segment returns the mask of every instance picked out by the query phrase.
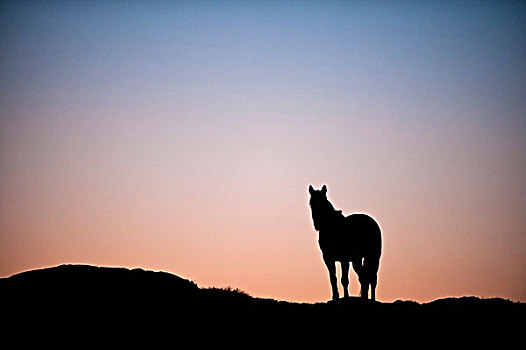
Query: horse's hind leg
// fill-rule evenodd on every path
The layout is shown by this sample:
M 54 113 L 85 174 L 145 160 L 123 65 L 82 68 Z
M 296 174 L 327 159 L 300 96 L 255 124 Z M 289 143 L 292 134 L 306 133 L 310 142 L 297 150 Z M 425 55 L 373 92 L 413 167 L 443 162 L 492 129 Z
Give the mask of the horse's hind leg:
M 376 299 L 375 295 L 375 291 L 377 283 L 377 281 L 376 274 L 374 278 L 371 282 L 371 300 L 375 301 Z
M 357 259 L 352 261 L 353 268 L 356 273 L 357 273 L 361 287 L 361 292 L 360 294 L 362 298 L 367 298 L 368 294 L 368 284 L 364 267 L 364 265 L 362 265 L 362 259 Z
M 367 279 L 365 278 L 365 274 L 362 274 L 363 277 L 359 277 L 361 286 L 361 295 L 362 299 L 368 299 L 369 283 Z
M 379 259 L 375 259 L 368 258 L 364 259 L 364 270 L 366 277 L 367 282 L 367 287 L 368 289 L 370 283 L 371 289 L 371 300 L 375 301 L 376 297 L 375 292 L 377 284 L 377 274 L 379 266 Z

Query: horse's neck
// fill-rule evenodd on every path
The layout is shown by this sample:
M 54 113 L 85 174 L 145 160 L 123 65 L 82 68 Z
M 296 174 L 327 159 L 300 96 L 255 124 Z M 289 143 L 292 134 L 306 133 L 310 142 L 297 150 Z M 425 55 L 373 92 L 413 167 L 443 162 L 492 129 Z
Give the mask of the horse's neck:
M 324 221 L 320 225 L 326 227 L 330 226 L 335 227 L 333 226 L 338 223 L 334 222 L 340 219 L 344 217 L 341 210 L 335 210 L 331 203 L 329 201 L 328 204 L 320 218 Z
M 328 200 L 327 202 L 327 206 L 325 215 L 327 218 L 334 219 L 334 218 L 343 216 L 342 211 L 340 210 L 336 210 L 332 204 Z

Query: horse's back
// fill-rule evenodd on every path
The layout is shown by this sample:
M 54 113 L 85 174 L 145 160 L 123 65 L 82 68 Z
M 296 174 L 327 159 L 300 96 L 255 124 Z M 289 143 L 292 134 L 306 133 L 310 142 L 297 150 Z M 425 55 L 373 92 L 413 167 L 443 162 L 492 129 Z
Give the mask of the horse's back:
M 360 213 L 358 214 L 352 214 L 346 217 L 345 222 L 351 237 L 353 238 L 354 242 L 353 242 L 356 247 L 361 247 L 360 252 L 363 257 L 380 258 L 382 242 L 381 235 L 381 230 L 377 222 L 369 215 Z

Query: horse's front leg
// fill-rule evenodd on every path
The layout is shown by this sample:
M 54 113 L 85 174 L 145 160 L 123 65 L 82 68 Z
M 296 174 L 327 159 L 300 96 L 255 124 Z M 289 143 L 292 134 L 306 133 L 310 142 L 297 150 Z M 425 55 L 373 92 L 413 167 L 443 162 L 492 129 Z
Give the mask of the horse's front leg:
M 332 299 L 335 300 L 339 299 L 339 295 L 337 283 L 336 268 L 336 264 L 335 260 L 330 259 L 324 256 L 323 259 L 327 267 L 329 274 L 330 281 L 332 290 Z
M 348 290 L 349 282 L 349 269 L 350 263 L 347 261 L 342 261 L 341 264 L 341 271 L 342 275 L 341 277 L 341 281 L 343 288 L 344 294 L 344 298 L 348 298 L 349 296 Z

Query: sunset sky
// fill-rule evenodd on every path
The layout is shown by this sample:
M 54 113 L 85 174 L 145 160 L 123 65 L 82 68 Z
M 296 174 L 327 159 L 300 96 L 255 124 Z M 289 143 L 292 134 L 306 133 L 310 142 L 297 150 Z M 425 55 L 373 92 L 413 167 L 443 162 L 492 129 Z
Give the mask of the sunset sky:
M 308 187 L 327 185 L 330 202 L 345 213 L 367 212 L 380 223 L 384 241 L 377 293 L 379 301 L 412 300 L 423 302 L 446 296 L 502 297 L 526 303 L 526 3 L 517 1 L 289 1 L 281 2 L 231 1 L 1 1 L 0 6 L 0 276 L 5 277 L 21 271 L 67 263 L 135 267 L 172 272 L 203 286 L 236 287 L 254 296 L 301 302 L 327 301 L 332 294 L 310 215 Z M 359 287 L 355 274 L 351 274 L 351 294 L 358 295 Z

